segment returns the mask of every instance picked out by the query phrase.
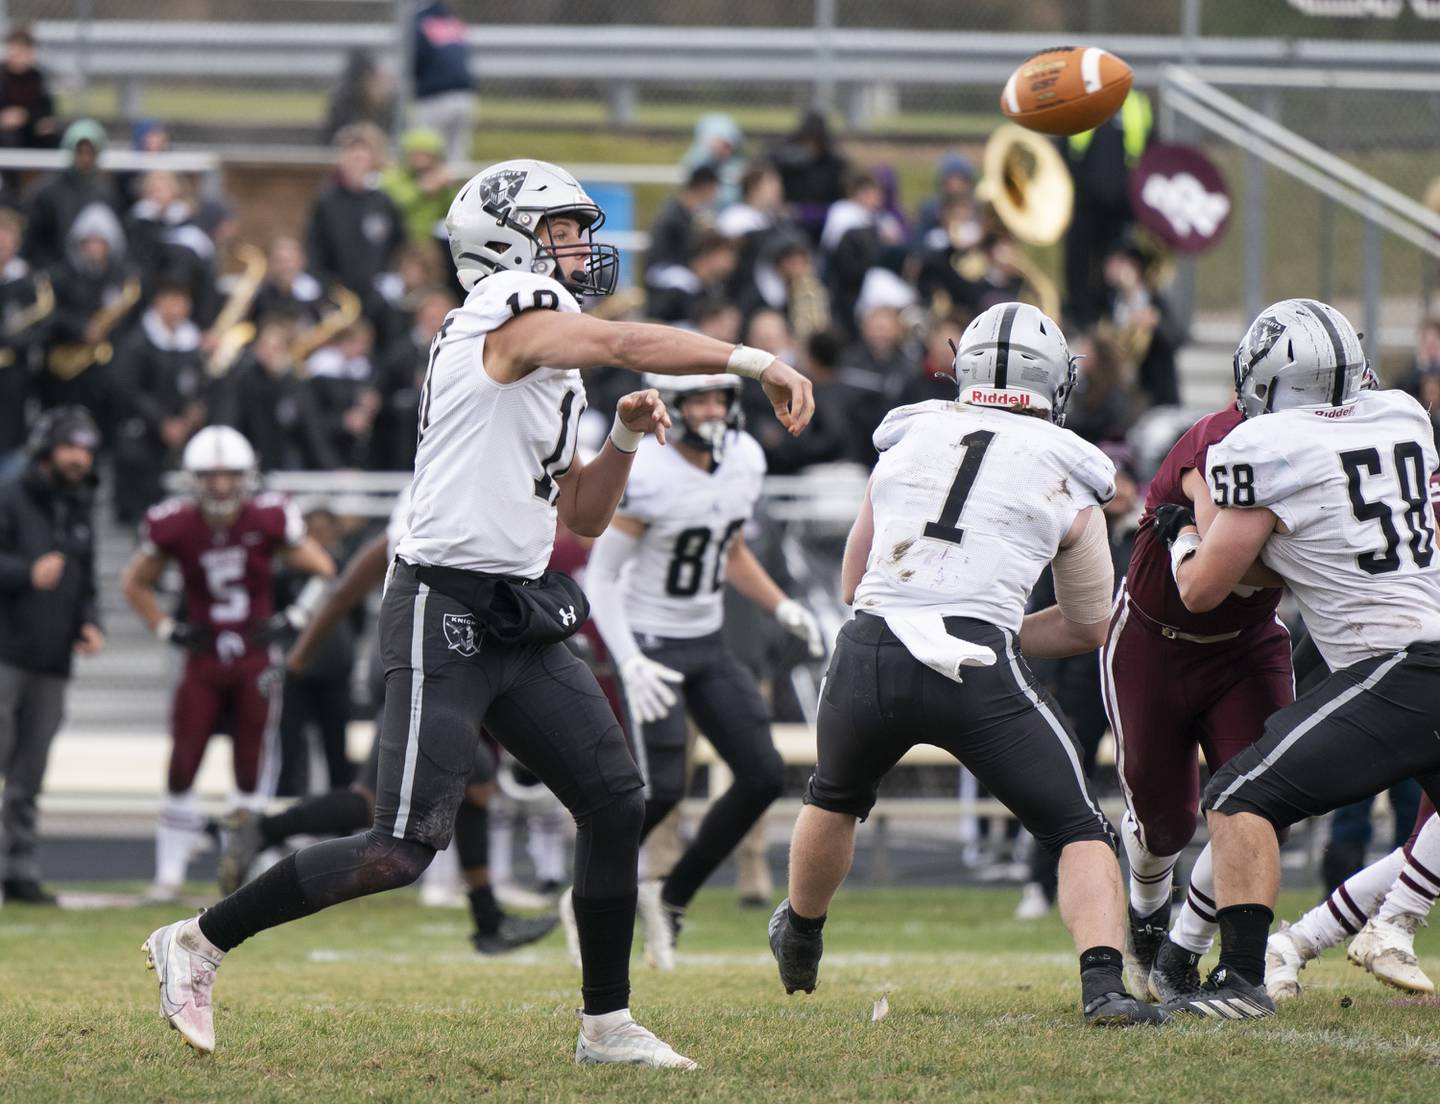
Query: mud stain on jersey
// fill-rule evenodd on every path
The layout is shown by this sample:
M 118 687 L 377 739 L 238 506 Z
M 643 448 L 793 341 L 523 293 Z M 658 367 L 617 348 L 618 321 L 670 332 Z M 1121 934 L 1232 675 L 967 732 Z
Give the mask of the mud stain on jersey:
M 913 577 L 915 573 L 913 569 L 904 569 L 898 572 L 898 577 L 901 582 L 907 581 Z
M 1057 501 L 1070 496 L 1071 492 L 1068 476 L 1063 476 L 1059 483 L 1051 492 L 1046 495 L 1046 500 L 1052 502 Z
M 917 538 L 912 537 L 901 541 L 894 545 L 889 558 L 891 563 L 899 563 L 906 555 Z

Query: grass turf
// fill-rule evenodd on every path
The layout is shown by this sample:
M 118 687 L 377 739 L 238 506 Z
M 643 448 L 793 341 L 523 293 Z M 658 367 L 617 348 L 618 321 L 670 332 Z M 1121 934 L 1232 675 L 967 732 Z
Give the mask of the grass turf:
M 1307 992 L 1273 1021 L 1113 1031 L 1086 1029 L 1080 1022 L 1073 950 L 1058 920 L 1013 923 L 1014 890 L 857 890 L 839 897 L 829 925 L 821 988 L 812 996 L 783 994 L 764 944 L 765 913 L 739 911 L 729 891 L 703 893 L 686 924 L 678 971 L 661 976 L 636 960 L 634 1007 L 642 1021 L 703 1065 L 696 1073 L 572 1066 L 578 981 L 558 935 L 505 959 L 485 959 L 469 951 L 463 911 L 422 909 L 410 892 L 353 903 L 253 939 L 224 964 L 217 986 L 217 1053 L 208 1059 L 186 1049 L 158 1016 L 153 976 L 144 970 L 140 943 L 174 908 L 59 912 L 12 907 L 0 911 L 0 1100 L 297 1101 L 624 1100 L 795 1100 L 1153 1101 L 1157 1099 L 1270 1101 L 1419 1100 L 1440 1085 L 1440 1006 L 1401 999 L 1345 963 L 1338 949 L 1306 971 Z M 889 1017 L 870 1023 L 872 1002 L 888 993 Z M 1420 954 L 1440 953 L 1438 941 L 1421 936 Z M 1289 916 L 1308 902 L 1294 894 L 1283 903 Z

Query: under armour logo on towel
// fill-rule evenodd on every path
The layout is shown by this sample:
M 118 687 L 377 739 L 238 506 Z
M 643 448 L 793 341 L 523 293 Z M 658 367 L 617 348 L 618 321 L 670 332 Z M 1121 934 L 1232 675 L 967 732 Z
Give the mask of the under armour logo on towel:
M 577 618 L 574 606 L 568 606 L 559 610 L 559 614 L 562 626 L 568 627 L 576 622 Z
M 478 650 L 476 631 L 476 623 L 472 614 L 445 614 L 441 623 L 449 648 L 466 657 L 475 655 Z

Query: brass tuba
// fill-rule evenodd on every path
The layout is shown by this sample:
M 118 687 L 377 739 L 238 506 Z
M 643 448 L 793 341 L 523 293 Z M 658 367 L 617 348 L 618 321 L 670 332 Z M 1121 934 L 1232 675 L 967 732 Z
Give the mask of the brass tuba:
M 1047 138 L 1015 125 L 1005 124 L 996 129 L 988 141 L 983 154 L 983 178 L 976 197 L 989 203 L 997 218 L 1019 244 L 1045 248 L 1057 244 L 1071 223 L 1074 211 L 1074 191 L 1070 173 L 1060 153 Z M 1014 265 L 1046 314 L 1058 319 L 1061 308 L 1059 290 L 1053 278 L 1035 259 L 1021 252 Z

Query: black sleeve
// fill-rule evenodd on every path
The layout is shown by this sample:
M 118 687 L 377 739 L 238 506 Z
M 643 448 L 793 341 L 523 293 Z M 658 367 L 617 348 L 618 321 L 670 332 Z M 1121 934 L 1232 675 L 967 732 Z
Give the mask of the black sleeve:
M 31 561 L 19 549 L 19 537 L 16 514 L 15 492 L 13 488 L 5 493 L 0 493 L 0 592 L 11 593 L 28 590 L 31 586 Z

